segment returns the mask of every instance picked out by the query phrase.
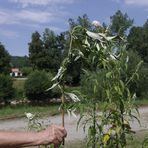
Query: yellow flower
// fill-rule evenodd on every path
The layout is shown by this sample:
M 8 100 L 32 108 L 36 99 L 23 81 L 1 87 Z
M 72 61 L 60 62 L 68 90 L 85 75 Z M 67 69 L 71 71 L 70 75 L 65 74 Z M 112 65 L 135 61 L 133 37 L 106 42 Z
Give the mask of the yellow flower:
M 129 124 L 128 120 L 124 120 L 124 125 L 129 125 Z
M 110 135 L 106 134 L 105 135 L 103 138 L 103 142 L 105 146 L 110 138 Z
M 112 130 L 110 128 L 107 133 L 107 135 L 106 133 L 104 137 L 103 138 L 103 142 L 105 146 L 110 138 L 110 134 L 111 136 Z

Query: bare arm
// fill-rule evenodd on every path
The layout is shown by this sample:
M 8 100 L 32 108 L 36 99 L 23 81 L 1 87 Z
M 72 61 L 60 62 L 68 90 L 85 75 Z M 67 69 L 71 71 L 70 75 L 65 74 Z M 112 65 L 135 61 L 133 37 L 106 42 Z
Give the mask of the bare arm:
M 0 132 L 0 148 L 11 148 L 15 147 L 15 148 L 19 147 L 24 147 L 40 145 L 45 145 L 54 144 L 56 148 L 62 141 L 63 138 L 66 137 L 67 134 L 65 129 L 63 127 L 59 126 L 51 126 L 45 130 L 37 133 L 35 132 Z

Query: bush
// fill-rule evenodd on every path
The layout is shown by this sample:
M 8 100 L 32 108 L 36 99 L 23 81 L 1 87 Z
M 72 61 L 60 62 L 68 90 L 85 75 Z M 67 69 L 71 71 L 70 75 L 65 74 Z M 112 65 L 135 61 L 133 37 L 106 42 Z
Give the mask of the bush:
M 148 64 L 144 63 L 146 64 L 143 64 L 139 72 L 139 79 L 137 85 L 137 96 L 143 99 L 148 99 Z
M 26 96 L 28 99 L 33 101 L 34 100 L 38 100 L 43 101 L 50 98 L 54 97 L 55 94 L 56 96 L 56 92 L 53 93 L 53 91 L 47 91 L 45 90 L 52 86 L 52 81 L 51 83 L 52 75 L 48 73 L 47 73 L 44 71 L 36 71 L 31 74 L 30 75 L 26 81 L 25 84 L 25 92 Z
M 30 67 L 23 67 L 21 70 L 23 78 L 24 77 L 26 77 L 33 72 L 33 69 Z
M 148 87 L 148 76 L 147 78 L 148 72 L 148 65 L 147 63 L 143 63 L 138 72 L 139 76 L 138 80 L 132 82 L 130 86 L 130 91 L 134 93 L 136 93 L 137 97 L 140 98 L 147 99 L 148 91 L 147 93 Z M 141 60 L 141 59 L 137 52 L 132 51 L 128 51 L 129 60 L 128 65 L 128 71 L 127 76 L 130 77 L 131 75 L 135 70 L 135 68 Z
M 12 82 L 12 80 L 8 75 L 0 74 L 0 100 L 1 102 L 5 102 L 6 105 L 14 96 L 13 80 Z
M 88 96 L 88 98 L 93 98 L 94 96 L 94 87 L 93 87 L 95 83 L 99 83 L 98 84 L 96 88 L 97 93 L 96 93 L 95 97 L 98 99 L 100 100 L 98 101 L 102 101 L 103 97 L 104 99 L 105 87 L 106 87 L 104 82 L 102 81 L 106 76 L 106 71 L 102 70 L 98 70 L 100 71 L 94 72 L 90 71 L 88 72 L 83 75 L 81 75 L 81 90 L 83 93 L 84 94 Z

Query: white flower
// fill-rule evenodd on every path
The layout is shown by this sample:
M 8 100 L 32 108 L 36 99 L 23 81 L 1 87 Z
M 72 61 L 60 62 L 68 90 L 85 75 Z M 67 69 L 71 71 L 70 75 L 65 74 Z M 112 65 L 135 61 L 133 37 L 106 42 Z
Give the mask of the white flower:
M 134 99 L 138 98 L 137 97 L 135 92 L 132 97 Z
M 93 25 L 96 27 L 102 27 L 102 25 L 99 21 L 95 20 L 92 22 L 92 26 Z
M 31 113 L 25 113 L 26 117 L 30 120 L 33 119 L 34 115 Z

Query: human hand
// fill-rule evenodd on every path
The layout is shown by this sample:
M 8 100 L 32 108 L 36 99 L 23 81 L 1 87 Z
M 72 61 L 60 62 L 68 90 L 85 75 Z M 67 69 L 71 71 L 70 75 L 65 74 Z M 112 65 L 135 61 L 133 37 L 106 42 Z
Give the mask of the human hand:
M 67 133 L 64 127 L 55 125 L 53 125 L 51 126 L 45 130 L 40 132 L 39 133 L 40 141 L 41 145 L 45 145 L 54 144 L 54 147 L 56 148 L 60 145 L 63 140 L 63 138 L 67 136 Z

